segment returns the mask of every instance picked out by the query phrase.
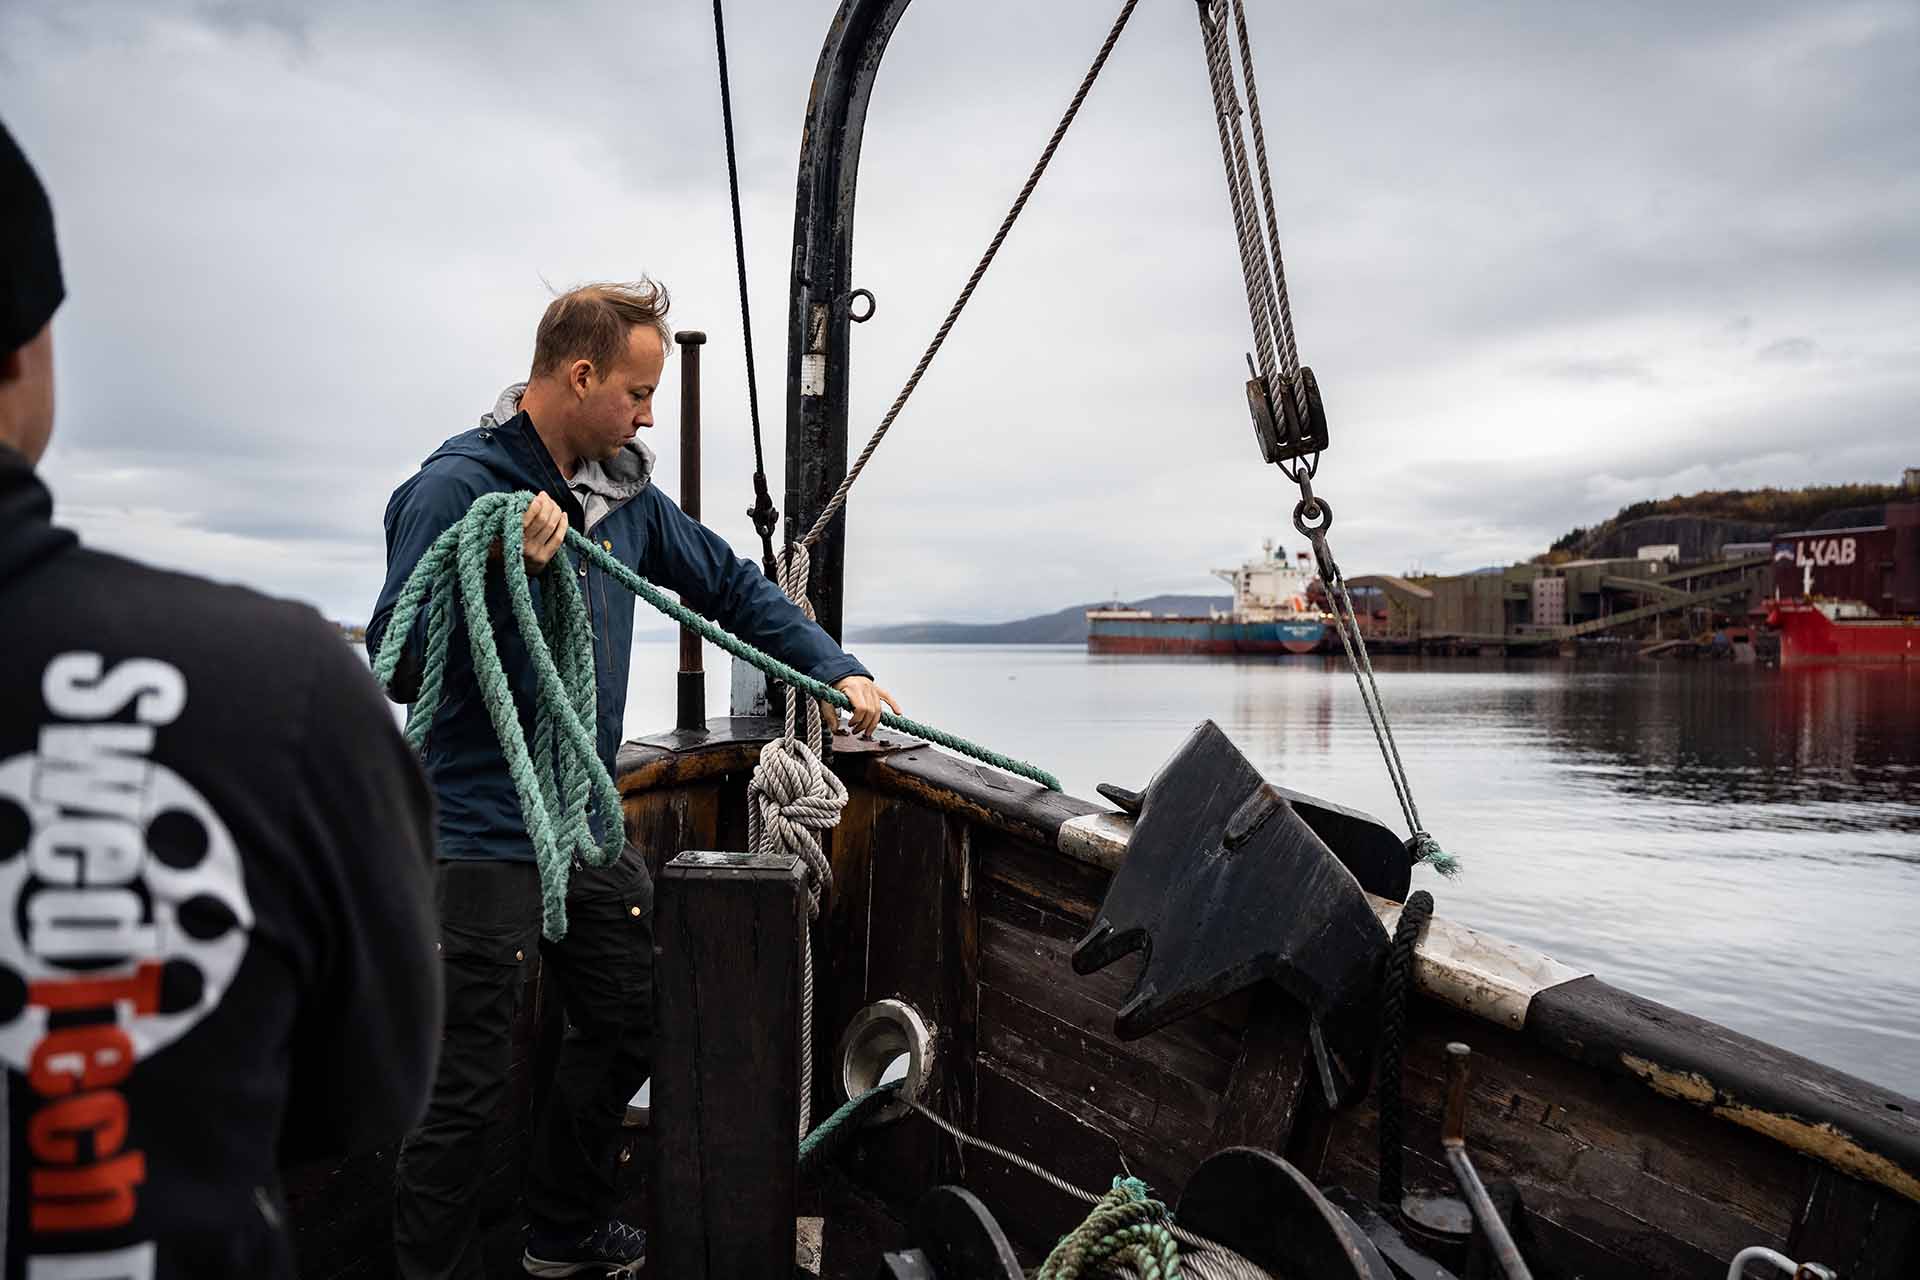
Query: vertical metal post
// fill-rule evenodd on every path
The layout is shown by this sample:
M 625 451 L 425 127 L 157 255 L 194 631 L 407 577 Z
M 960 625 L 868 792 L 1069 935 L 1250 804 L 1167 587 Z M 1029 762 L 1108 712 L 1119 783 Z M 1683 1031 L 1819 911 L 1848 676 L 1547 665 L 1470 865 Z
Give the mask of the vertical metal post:
M 681 350 L 680 446 L 681 454 L 680 506 L 686 515 L 697 522 L 700 518 L 701 444 L 700 357 L 707 336 L 700 330 L 683 330 L 673 335 Z M 681 629 L 677 727 L 681 730 L 703 730 L 706 723 L 702 639 L 691 628 Z
M 686 851 L 666 865 L 659 883 L 655 933 L 655 1054 L 651 1116 L 655 1137 L 653 1274 L 681 1280 L 734 1280 L 745 1277 L 786 1277 L 793 1273 L 798 1172 L 800 940 L 807 926 L 801 864 L 791 856 Z

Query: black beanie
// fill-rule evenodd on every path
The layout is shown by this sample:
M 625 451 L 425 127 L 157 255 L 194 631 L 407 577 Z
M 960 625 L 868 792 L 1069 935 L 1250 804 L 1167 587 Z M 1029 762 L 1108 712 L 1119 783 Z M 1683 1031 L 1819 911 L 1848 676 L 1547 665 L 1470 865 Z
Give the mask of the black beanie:
M 50 204 L 36 173 L 4 125 L 0 123 L 0 353 L 10 353 L 26 345 L 46 325 L 65 296 Z

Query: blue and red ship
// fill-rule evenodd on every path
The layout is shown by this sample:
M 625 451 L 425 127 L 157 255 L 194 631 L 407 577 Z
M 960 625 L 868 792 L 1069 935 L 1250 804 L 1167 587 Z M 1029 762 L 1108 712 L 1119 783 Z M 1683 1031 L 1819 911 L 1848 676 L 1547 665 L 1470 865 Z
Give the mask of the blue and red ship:
M 1326 648 L 1331 638 L 1330 617 L 1322 608 L 1325 592 L 1308 567 L 1305 552 L 1292 561 L 1271 539 L 1263 542 L 1262 555 L 1244 562 L 1239 568 L 1212 571 L 1234 587 L 1233 607 L 1205 614 L 1160 614 L 1118 605 L 1088 610 L 1088 652 L 1099 654 L 1310 654 Z

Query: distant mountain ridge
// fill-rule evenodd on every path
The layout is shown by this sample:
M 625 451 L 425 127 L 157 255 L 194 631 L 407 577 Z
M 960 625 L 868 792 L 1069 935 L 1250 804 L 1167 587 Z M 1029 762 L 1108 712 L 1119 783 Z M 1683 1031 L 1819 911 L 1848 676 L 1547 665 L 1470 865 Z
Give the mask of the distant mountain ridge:
M 1006 644 L 1084 644 L 1089 633 L 1085 613 L 1090 608 L 1110 607 L 1111 602 L 1097 602 L 1073 606 L 1050 613 L 999 623 L 965 623 L 938 621 L 850 628 L 847 643 Z M 1157 613 L 1206 613 L 1210 610 L 1231 607 L 1231 596 L 1159 595 L 1128 603 L 1123 607 L 1147 609 Z

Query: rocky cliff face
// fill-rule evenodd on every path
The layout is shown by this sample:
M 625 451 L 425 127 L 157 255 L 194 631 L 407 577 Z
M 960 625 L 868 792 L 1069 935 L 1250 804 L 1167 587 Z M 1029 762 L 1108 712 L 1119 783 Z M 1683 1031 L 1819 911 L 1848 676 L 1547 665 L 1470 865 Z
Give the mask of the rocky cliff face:
M 1729 543 L 1760 541 L 1770 538 L 1774 530 L 1767 525 L 1753 522 L 1698 516 L 1673 515 L 1669 516 L 1651 516 L 1629 521 L 1603 529 L 1584 542 L 1578 553 L 1581 558 L 1632 558 L 1641 546 L 1678 544 L 1682 562 L 1698 562 L 1718 559 L 1722 547 Z

